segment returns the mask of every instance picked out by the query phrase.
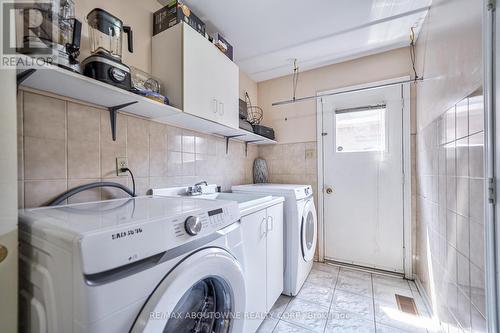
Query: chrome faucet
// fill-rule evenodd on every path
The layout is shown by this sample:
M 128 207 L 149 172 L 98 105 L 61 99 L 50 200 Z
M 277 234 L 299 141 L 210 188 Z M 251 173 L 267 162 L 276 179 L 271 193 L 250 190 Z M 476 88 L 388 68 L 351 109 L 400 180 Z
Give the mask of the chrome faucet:
M 187 192 L 188 195 L 191 196 L 201 195 L 203 193 L 201 184 L 202 185 L 208 186 L 208 184 L 206 181 L 202 181 L 197 183 L 192 186 L 188 187 Z

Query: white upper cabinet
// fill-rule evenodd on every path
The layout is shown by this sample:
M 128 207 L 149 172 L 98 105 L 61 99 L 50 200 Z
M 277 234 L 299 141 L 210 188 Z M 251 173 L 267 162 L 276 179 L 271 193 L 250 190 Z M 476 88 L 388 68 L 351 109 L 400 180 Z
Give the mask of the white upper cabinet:
M 154 36 L 152 44 L 152 74 L 159 78 L 172 105 L 190 114 L 235 128 L 239 127 L 238 109 L 239 87 L 239 68 L 203 36 L 186 24 L 181 23 Z

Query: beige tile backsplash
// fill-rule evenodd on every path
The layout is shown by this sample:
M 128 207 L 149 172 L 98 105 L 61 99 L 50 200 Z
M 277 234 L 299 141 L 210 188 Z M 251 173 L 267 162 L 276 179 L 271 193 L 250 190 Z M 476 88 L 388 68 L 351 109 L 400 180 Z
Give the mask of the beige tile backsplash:
M 313 188 L 316 202 L 317 202 L 317 163 L 316 142 L 308 142 L 304 143 L 297 143 L 259 146 L 259 155 L 266 160 L 268 166 L 270 182 L 279 183 L 310 184 Z M 305 151 L 313 152 L 312 156 Z
M 244 144 L 240 142 L 230 141 L 229 154 L 225 154 L 225 142 L 223 138 L 190 131 L 120 113 L 117 120 L 117 140 L 112 142 L 109 111 L 36 92 L 20 90 L 18 96 L 19 195 L 20 207 L 33 207 L 42 206 L 62 192 L 79 185 L 102 180 L 117 182 L 132 187 L 130 176 L 116 176 L 116 157 L 128 157 L 129 166 L 135 175 L 138 195 L 145 194 L 152 188 L 181 185 L 188 185 L 203 180 L 221 185 L 226 191 L 232 185 L 252 182 L 252 173 L 253 161 L 258 155 L 258 147 L 252 144 L 248 148 L 248 156 L 245 156 Z M 70 203 L 122 197 L 127 195 L 118 189 L 103 188 L 83 192 L 69 199 Z M 300 173 L 297 166 L 289 167 L 295 173 Z M 305 160 L 302 164 L 305 168 Z

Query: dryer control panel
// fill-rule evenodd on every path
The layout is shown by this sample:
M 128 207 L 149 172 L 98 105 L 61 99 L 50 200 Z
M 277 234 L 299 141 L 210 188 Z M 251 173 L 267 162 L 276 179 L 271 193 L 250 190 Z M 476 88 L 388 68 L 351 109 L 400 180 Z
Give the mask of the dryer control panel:
M 303 199 L 312 195 L 313 194 L 312 187 L 309 185 L 305 186 L 302 186 L 295 189 L 295 193 L 297 200 Z
M 185 239 L 195 236 L 209 234 L 225 227 L 233 223 L 239 218 L 238 215 L 231 211 L 231 206 L 227 207 L 223 207 L 214 209 L 195 215 L 191 215 L 179 218 L 173 221 L 174 227 L 174 233 L 176 238 Z

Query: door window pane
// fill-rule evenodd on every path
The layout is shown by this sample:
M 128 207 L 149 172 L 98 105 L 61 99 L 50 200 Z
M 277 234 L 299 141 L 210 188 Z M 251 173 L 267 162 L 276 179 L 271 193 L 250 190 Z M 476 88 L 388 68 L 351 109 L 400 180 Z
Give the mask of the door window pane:
M 379 107 L 381 108 L 347 111 L 336 112 L 336 150 L 339 153 L 354 152 L 374 152 L 386 150 L 386 123 L 385 119 L 386 111 L 386 107 Z
M 303 232 L 305 232 L 305 247 L 309 252 L 312 248 L 314 240 L 315 232 L 315 223 L 313 215 L 314 214 L 310 211 L 309 211 L 303 227 L 304 228 Z

